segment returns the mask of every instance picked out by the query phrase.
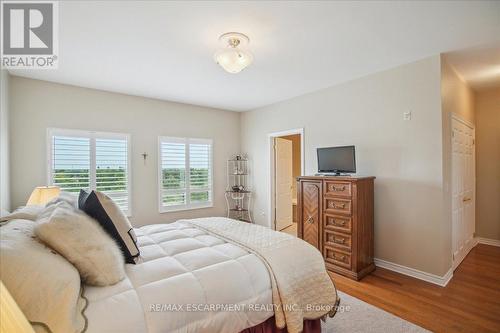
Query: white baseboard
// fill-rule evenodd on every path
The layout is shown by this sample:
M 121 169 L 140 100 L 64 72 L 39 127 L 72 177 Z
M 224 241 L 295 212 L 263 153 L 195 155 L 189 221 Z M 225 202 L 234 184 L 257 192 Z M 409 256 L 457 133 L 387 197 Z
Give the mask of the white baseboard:
M 441 276 L 436 275 L 398 264 L 383 260 L 382 259 L 374 258 L 374 262 L 376 266 L 396 272 L 405 275 L 438 285 L 443 287 L 446 286 L 453 276 L 453 267 L 449 269 L 445 275 Z M 482 244 L 500 247 L 500 240 L 490 239 L 480 237 L 476 237 L 471 243 L 467 252 L 467 253 L 474 247 L 478 244 Z
M 428 282 L 438 285 L 443 287 L 446 286 L 453 276 L 453 271 L 451 267 L 444 276 L 440 276 L 425 272 L 401 265 L 380 259 L 376 258 L 374 260 L 375 265 L 382 268 L 397 272 L 398 273 L 412 277 Z
M 461 256 L 457 258 L 453 258 L 453 260 L 452 267 L 453 271 L 458 267 L 467 256 L 470 252 L 478 243 L 478 239 L 473 237 L 470 240 L 470 242 L 466 243 L 467 246 L 465 251 L 464 252 L 463 251 Z
M 478 243 L 488 245 L 500 247 L 500 240 L 491 239 L 479 237 L 475 238 L 477 239 Z

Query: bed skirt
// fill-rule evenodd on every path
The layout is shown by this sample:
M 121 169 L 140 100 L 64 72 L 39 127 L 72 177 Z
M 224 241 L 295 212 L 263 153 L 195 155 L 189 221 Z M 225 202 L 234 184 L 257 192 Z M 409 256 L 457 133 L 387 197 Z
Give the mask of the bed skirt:
M 239 333 L 287 333 L 286 327 L 283 329 L 276 328 L 274 315 L 264 322 L 255 326 L 245 329 Z M 321 333 L 321 322 L 320 318 L 315 320 L 304 320 L 304 325 L 303 323 L 304 328 L 302 332 L 305 333 Z

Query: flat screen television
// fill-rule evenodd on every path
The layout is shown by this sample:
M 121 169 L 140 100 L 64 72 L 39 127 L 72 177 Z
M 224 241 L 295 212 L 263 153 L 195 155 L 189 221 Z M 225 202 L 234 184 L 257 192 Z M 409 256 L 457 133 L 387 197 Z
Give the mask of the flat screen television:
M 335 147 L 317 148 L 318 168 L 318 173 L 327 174 L 334 174 L 339 175 L 342 173 L 356 173 L 355 150 L 355 146 L 338 146 L 340 147 Z

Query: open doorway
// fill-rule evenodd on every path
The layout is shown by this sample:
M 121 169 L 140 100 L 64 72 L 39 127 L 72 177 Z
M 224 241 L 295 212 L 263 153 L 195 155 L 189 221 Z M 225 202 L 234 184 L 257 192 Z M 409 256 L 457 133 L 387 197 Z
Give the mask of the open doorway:
M 270 191 L 271 205 L 271 226 L 276 230 L 288 233 L 295 236 L 297 235 L 297 199 L 296 178 L 302 174 L 303 170 L 303 129 L 298 129 L 282 132 L 274 133 L 270 134 L 271 168 L 271 186 Z

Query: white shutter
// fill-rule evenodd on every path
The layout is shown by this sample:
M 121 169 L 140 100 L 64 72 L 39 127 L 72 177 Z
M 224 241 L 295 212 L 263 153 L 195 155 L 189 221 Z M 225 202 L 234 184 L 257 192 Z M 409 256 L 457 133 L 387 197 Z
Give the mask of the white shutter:
M 60 187 L 62 191 L 74 192 L 78 192 L 82 189 L 90 189 L 90 139 L 83 137 L 59 136 L 51 136 L 51 154 L 52 158 L 51 163 L 51 174 L 52 176 L 51 183 Z
M 185 205 L 187 200 L 186 191 L 186 180 L 187 176 L 186 171 L 186 143 L 181 140 L 173 138 L 166 138 L 160 142 L 161 172 L 161 206 L 164 207 Z
M 96 190 L 103 192 L 116 202 L 123 211 L 127 212 L 129 207 L 128 200 L 129 195 L 128 190 L 128 145 L 126 139 L 104 139 L 96 138 L 96 142 L 95 146 L 96 152 Z
M 86 131 L 57 129 L 48 129 L 49 147 L 49 183 L 58 186 L 64 191 L 78 193 L 81 189 L 102 191 L 114 200 L 127 215 L 131 214 L 130 195 L 130 169 L 129 138 L 128 134 L 107 133 Z
M 212 141 L 204 139 L 172 138 L 165 137 L 159 137 L 159 200 L 160 212 L 199 208 L 212 206 Z
M 191 139 L 189 144 L 190 186 L 190 203 L 206 203 L 211 201 L 212 174 L 211 165 L 211 142 L 204 141 L 206 142 Z

